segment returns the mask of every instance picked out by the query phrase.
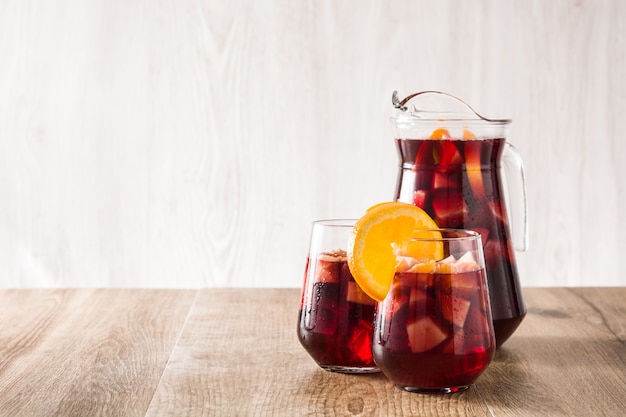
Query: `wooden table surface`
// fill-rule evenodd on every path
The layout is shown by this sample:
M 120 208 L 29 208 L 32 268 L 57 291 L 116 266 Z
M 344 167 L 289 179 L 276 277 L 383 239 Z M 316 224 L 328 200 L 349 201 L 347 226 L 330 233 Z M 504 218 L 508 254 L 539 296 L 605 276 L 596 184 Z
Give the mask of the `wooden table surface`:
M 467 392 L 449 395 L 411 394 L 396 388 L 380 374 L 362 376 L 336 374 L 320 370 L 298 342 L 296 335 L 297 311 L 300 293 L 298 289 L 213 289 L 191 290 L 113 289 L 62 289 L 0 290 L 0 416 L 162 416 L 283 415 L 287 416 L 342 415 L 404 416 L 413 415 L 496 416 L 626 416 L 626 287 L 620 288 L 524 288 L 528 314 L 521 326 L 497 353 L 493 363 Z

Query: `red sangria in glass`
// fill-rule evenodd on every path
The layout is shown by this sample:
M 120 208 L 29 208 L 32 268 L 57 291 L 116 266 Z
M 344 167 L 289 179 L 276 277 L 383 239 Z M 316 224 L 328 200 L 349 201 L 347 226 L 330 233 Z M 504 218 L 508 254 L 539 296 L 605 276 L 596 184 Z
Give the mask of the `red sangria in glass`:
M 372 349 L 375 362 L 383 372 L 394 384 L 407 391 L 448 393 L 466 390 L 490 364 L 495 351 L 495 340 L 480 235 L 472 231 L 441 229 L 441 237 L 411 238 L 412 245 L 440 245 L 442 255 L 432 259 L 415 259 L 399 256 L 395 275 L 390 291 L 379 306 L 374 328 L 374 336 Z
M 306 264 L 298 320 L 298 336 L 300 343 L 321 368 L 331 371 L 346 373 L 370 373 L 379 371 L 373 360 L 371 350 L 373 321 L 375 316 L 376 302 L 364 293 L 354 280 L 348 267 L 345 249 L 355 220 L 325 220 L 313 222 L 309 254 Z

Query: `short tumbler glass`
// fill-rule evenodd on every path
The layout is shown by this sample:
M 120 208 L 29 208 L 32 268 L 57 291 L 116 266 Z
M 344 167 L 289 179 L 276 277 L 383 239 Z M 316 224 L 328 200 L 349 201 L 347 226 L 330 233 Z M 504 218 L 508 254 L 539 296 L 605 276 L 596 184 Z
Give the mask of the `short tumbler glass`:
M 494 356 L 495 342 L 480 234 L 472 231 L 447 229 L 441 230 L 425 232 L 400 244 L 396 251 L 397 267 L 392 286 L 384 301 L 379 304 L 375 323 L 372 349 L 375 362 L 391 382 L 401 388 L 411 392 L 427 392 L 448 393 L 462 391 L 468 388 L 486 368 Z M 420 260 L 410 256 L 411 248 L 413 253 L 420 253 Z
M 306 264 L 298 321 L 298 336 L 301 344 L 322 369 L 346 373 L 370 373 L 379 371 L 373 360 L 371 349 L 373 322 L 377 303 L 364 293 L 354 280 L 348 268 L 346 253 L 346 248 L 355 220 L 321 220 L 313 222 L 308 258 Z

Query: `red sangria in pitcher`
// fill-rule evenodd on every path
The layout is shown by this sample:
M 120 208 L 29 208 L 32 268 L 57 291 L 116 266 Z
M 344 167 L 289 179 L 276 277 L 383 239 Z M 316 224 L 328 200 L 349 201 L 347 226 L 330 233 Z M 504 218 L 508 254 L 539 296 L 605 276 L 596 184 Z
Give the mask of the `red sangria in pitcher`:
M 395 139 L 400 161 L 395 197 L 397 201 L 411 203 L 427 211 L 441 228 L 471 229 L 481 234 L 496 342 L 499 347 L 514 333 L 526 314 L 515 259 L 514 243 L 510 226 L 512 221 L 515 234 L 515 248 L 525 251 L 527 244 L 526 200 L 522 159 L 517 152 L 506 140 L 506 132 L 511 120 L 493 120 L 482 117 L 461 100 L 442 92 L 426 91 L 411 95 L 401 100 L 393 93 Z

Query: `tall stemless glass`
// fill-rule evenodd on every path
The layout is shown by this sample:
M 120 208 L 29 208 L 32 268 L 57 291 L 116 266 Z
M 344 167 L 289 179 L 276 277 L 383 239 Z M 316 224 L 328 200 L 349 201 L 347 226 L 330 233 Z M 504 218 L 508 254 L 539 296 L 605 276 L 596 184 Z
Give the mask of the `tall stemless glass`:
M 375 362 L 387 377 L 397 386 L 410 392 L 434 392 L 447 393 L 465 390 L 475 381 L 492 360 L 495 349 L 495 339 L 480 235 L 473 231 L 446 229 L 424 232 L 422 237 L 411 238 L 400 245 L 405 251 L 397 251 L 397 267 L 392 286 L 386 298 L 379 305 L 375 323 L 372 349 Z M 419 260 L 406 253 L 421 253 Z
M 371 346 L 373 321 L 375 316 L 376 302 L 364 293 L 354 280 L 348 268 L 346 253 L 346 248 L 352 228 L 356 220 L 321 220 L 313 223 L 309 253 L 306 264 L 298 321 L 298 337 L 303 347 L 322 369 L 346 373 L 370 373 L 379 371 L 372 358 Z

